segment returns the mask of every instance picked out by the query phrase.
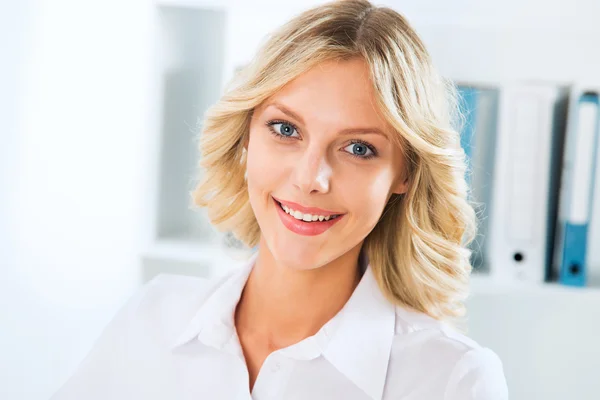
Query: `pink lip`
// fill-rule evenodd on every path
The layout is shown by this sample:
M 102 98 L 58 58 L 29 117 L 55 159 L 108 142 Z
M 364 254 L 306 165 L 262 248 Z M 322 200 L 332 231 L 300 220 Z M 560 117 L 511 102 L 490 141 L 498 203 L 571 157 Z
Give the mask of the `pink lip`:
M 283 200 L 273 197 L 276 201 L 294 210 L 299 211 L 306 214 L 321 215 L 325 216 L 345 214 L 342 212 L 338 212 L 326 210 L 314 207 L 305 207 L 299 204 L 292 202 Z
M 273 197 L 275 206 L 282 222 L 286 228 L 295 233 L 306 236 L 316 236 L 326 231 L 344 217 L 344 215 L 340 215 L 336 218 L 325 221 L 318 221 L 308 222 L 297 219 L 285 212 Z M 332 213 L 320 214 L 322 213 L 313 211 L 312 214 L 325 215 L 323 216 L 332 215 Z M 294 208 L 292 205 L 292 209 L 303 212 L 301 208 Z M 296 203 L 283 203 L 287 205 Z M 311 214 L 311 211 L 305 212 Z M 321 210 L 317 209 L 313 208 L 313 210 Z

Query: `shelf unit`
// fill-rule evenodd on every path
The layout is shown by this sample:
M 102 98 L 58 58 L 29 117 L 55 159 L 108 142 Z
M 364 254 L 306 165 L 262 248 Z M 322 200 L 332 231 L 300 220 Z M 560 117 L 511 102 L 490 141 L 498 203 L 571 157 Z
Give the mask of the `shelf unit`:
M 155 64 L 153 88 L 155 107 L 150 116 L 155 127 L 152 139 L 156 145 L 151 168 L 157 178 L 152 186 L 154 195 L 147 202 L 149 226 L 142 258 L 142 280 L 147 281 L 160 272 L 182 273 L 208 277 L 217 273 L 216 264 L 228 265 L 232 263 L 218 262 L 226 259 L 227 236 L 216 232 L 210 225 L 204 210 L 198 210 L 192 205 L 191 192 L 197 180 L 197 164 L 199 159 L 198 142 L 203 114 L 210 105 L 217 101 L 226 81 L 232 73 L 226 54 L 227 44 L 227 3 L 217 1 L 171 1 L 163 0 L 156 3 L 155 12 Z

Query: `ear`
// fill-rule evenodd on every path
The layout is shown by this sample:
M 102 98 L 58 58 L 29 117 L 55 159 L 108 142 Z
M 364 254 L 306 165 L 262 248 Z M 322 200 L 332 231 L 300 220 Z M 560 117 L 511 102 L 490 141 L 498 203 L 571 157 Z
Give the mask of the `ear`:
M 399 177 L 399 182 L 395 183 L 394 187 L 392 189 L 392 193 L 397 194 L 403 194 L 407 192 L 409 187 L 409 178 L 407 177 Z

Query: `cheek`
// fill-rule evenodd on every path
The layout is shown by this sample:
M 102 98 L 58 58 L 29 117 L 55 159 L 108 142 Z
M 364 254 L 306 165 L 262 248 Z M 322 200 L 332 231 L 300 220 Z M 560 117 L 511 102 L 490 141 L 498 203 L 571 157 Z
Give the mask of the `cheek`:
M 247 173 L 247 182 L 249 194 L 253 204 L 261 194 L 275 191 L 282 175 L 281 168 L 276 168 L 279 163 L 276 157 L 277 153 L 272 151 L 271 146 L 264 134 L 260 133 L 251 134 L 248 148 L 246 165 Z
M 389 170 L 381 170 L 371 174 L 366 174 L 359 178 L 355 175 L 353 176 L 350 184 L 345 185 L 347 189 L 344 197 L 351 201 L 350 206 L 356 215 L 367 224 L 372 225 L 377 222 L 389 197 L 390 189 L 392 184 L 393 176 Z

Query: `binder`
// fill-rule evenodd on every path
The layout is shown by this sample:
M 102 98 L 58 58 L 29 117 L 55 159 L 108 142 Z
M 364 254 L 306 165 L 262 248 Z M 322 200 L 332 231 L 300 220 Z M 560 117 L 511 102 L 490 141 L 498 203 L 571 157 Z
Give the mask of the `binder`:
M 557 196 L 560 180 L 560 165 L 564 136 L 564 121 L 566 109 L 566 89 L 549 84 L 535 83 L 524 83 L 519 85 L 506 85 L 501 88 L 499 107 L 498 131 L 490 217 L 487 258 L 491 276 L 500 280 L 519 280 L 533 282 L 542 282 L 548 279 L 551 271 L 553 242 L 557 211 Z
M 592 210 L 596 167 L 598 160 L 598 148 L 600 132 L 600 106 L 598 90 L 584 90 L 578 87 L 573 87 L 570 94 L 565 151 L 562 173 L 562 181 L 560 193 L 560 205 L 556 237 L 554 261 L 554 268 L 558 273 L 559 282 L 573 286 L 584 286 L 586 282 L 587 255 L 589 247 L 589 226 Z
M 474 133 L 475 129 L 477 108 L 478 91 L 475 87 L 463 85 L 458 85 L 457 90 L 459 98 L 459 109 L 464 119 L 460 134 L 460 140 L 461 146 L 465 152 L 466 157 L 469 164 L 472 157 L 473 147 L 472 142 L 474 138 Z M 471 175 L 467 174 L 467 180 Z
M 472 252 L 471 263 L 475 271 L 486 272 L 489 268 L 486 262 L 487 237 L 491 196 L 495 154 L 495 146 L 498 112 L 498 103 L 499 93 L 498 88 L 472 83 L 457 83 L 457 90 L 459 97 L 458 107 L 463 119 L 460 129 L 461 145 L 465 152 L 468 166 L 466 179 L 471 191 L 469 199 L 475 209 L 478 217 L 479 227 L 476 239 L 469 248 Z

